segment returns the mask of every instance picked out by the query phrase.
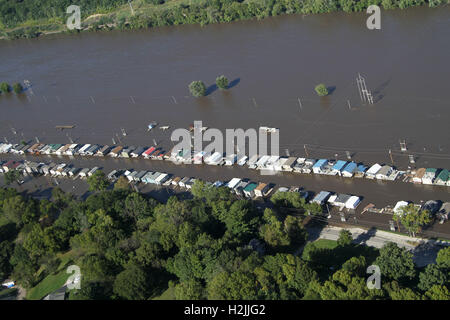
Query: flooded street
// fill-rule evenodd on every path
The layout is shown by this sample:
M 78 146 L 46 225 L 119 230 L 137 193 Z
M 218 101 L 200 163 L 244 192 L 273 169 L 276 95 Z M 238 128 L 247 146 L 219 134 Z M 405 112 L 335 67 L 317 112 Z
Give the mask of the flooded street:
M 130 32 L 88 33 L 70 36 L 56 35 L 37 39 L 0 42 L 0 81 L 11 82 L 29 80 L 33 89 L 18 97 L 13 94 L 0 96 L 0 137 L 15 141 L 36 139 L 48 143 L 69 143 L 69 138 L 78 143 L 112 144 L 112 137 L 120 145 L 153 145 L 153 139 L 168 150 L 171 146 L 170 133 L 175 128 L 186 128 L 196 120 L 202 120 L 204 126 L 219 128 L 256 128 L 263 126 L 280 128 L 280 154 L 288 148 L 290 155 L 305 156 L 304 144 L 308 145 L 309 156 L 345 159 L 345 150 L 354 153 L 354 159 L 367 163 L 380 162 L 391 163 L 387 150 L 392 149 L 396 166 L 407 168 L 407 155 L 400 155 L 399 139 L 406 139 L 409 153 L 415 153 L 417 165 L 450 168 L 450 157 L 448 79 L 450 75 L 450 7 L 436 9 L 420 8 L 382 12 L 382 29 L 371 31 L 366 28 L 366 14 L 350 14 L 338 13 L 303 17 L 299 15 L 284 16 L 258 21 L 237 22 L 225 25 L 185 26 Z M 207 86 L 213 86 L 216 76 L 226 74 L 233 87 L 225 93 L 210 87 L 208 96 L 196 99 L 190 96 L 187 85 L 194 80 L 203 80 Z M 363 74 L 375 100 L 375 105 L 362 105 L 356 86 L 356 75 Z M 328 189 L 345 189 L 347 184 L 361 183 L 357 181 L 343 183 L 334 177 L 324 177 Z M 321 82 L 334 89 L 329 97 L 319 98 L 314 91 L 314 86 Z M 388 183 L 380 189 L 377 198 L 391 200 L 390 186 L 396 183 Z M 396 199 L 426 190 L 409 184 L 404 194 L 395 194 Z M 156 129 L 147 133 L 147 124 L 156 120 L 159 126 L 171 126 L 167 131 Z M 74 129 L 58 131 L 56 125 L 75 125 Z M 313 181 L 298 184 L 313 184 L 319 187 L 321 178 L 315 177 Z M 231 176 L 239 176 L 239 169 L 229 169 Z M 195 167 L 189 175 L 194 176 L 203 172 Z M 226 177 L 228 169 L 217 169 Z M 121 136 L 121 128 L 125 129 L 127 136 Z

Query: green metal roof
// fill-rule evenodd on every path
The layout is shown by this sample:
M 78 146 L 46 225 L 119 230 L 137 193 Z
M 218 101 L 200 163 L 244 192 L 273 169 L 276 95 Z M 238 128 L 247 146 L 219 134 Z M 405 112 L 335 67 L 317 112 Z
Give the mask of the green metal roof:
M 449 177 L 449 171 L 447 169 L 443 169 L 437 177 L 437 179 L 439 179 L 445 182 L 448 181 Z
M 426 172 L 431 172 L 436 173 L 437 169 L 435 168 L 428 168 L 427 167 Z

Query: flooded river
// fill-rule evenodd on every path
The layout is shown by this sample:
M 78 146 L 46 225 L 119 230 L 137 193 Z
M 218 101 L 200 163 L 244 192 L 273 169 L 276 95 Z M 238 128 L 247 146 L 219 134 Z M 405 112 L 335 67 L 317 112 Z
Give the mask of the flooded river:
M 171 27 L 134 32 L 85 33 L 71 36 L 55 35 L 33 40 L 0 41 L 0 80 L 11 82 L 29 80 L 33 87 L 18 97 L 13 94 L 0 96 L 0 138 L 18 141 L 39 138 L 41 142 L 69 143 L 69 138 L 81 143 L 111 144 L 113 136 L 117 143 L 129 145 L 153 145 L 153 140 L 167 148 L 172 147 L 169 138 L 172 129 L 189 126 L 195 120 L 202 120 L 204 126 L 219 128 L 256 128 L 263 126 L 280 127 L 281 154 L 287 149 L 291 155 L 305 156 L 304 143 L 312 157 L 344 158 L 347 150 L 354 154 L 355 159 L 369 163 L 377 161 L 391 163 L 387 149 L 393 149 L 395 165 L 405 168 L 408 163 L 406 155 L 400 155 L 399 139 L 406 139 L 409 153 L 415 153 L 418 165 L 450 168 L 450 104 L 448 99 L 450 68 L 450 7 L 441 7 L 436 9 L 420 8 L 382 12 L 381 30 L 367 30 L 366 25 L 367 14 L 348 14 L 340 13 L 311 16 L 295 15 L 220 25 Z M 373 93 L 375 104 L 368 106 L 361 103 L 355 79 L 359 72 L 365 77 L 368 88 Z M 196 99 L 189 96 L 188 85 L 192 80 L 202 80 L 210 87 L 208 96 Z M 225 93 L 213 88 L 216 76 L 226 74 L 233 87 Z M 333 88 L 330 97 L 318 98 L 313 89 L 320 81 Z M 171 126 L 170 130 L 164 131 L 157 129 L 147 133 L 147 124 L 156 120 L 159 126 Z M 75 125 L 74 129 L 58 131 L 56 125 Z M 127 132 L 127 137 L 121 135 L 122 127 Z

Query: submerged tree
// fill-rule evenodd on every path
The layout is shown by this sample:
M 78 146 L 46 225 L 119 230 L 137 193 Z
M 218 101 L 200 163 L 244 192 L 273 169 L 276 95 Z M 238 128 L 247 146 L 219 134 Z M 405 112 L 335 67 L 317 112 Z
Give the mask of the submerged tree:
M 228 87 L 229 83 L 227 78 L 223 75 L 222 75 L 216 78 L 216 84 L 219 89 L 223 90 L 228 89 Z
M 190 92 L 194 97 L 198 97 L 205 96 L 206 92 L 206 87 L 203 81 L 194 81 L 190 83 L 189 88 Z
M 21 84 L 19 83 L 14 83 L 13 85 L 13 89 L 16 94 L 20 94 L 23 90 L 23 88 Z
M 3 81 L 0 85 L 0 91 L 4 93 L 7 93 L 11 91 L 10 85 L 8 83 L 4 82 Z
M 320 84 L 318 84 L 315 88 L 316 93 L 320 96 L 324 96 L 328 95 L 329 92 L 328 91 L 327 87 L 322 83 Z

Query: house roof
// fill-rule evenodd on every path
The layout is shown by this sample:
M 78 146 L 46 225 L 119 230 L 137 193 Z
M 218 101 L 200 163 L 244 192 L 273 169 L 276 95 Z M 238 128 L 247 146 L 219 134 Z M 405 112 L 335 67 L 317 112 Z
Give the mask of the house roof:
M 445 182 L 449 180 L 449 171 L 447 169 L 443 169 L 439 174 L 437 177 L 437 179 L 441 180 L 441 181 Z
M 349 162 L 351 163 L 347 164 L 343 170 L 344 171 L 346 172 L 353 173 L 357 167 L 357 164 L 353 162 Z
M 339 160 L 334 164 L 335 165 L 331 168 L 334 170 L 336 170 L 341 171 L 347 163 L 347 161 Z
M 326 164 L 328 160 L 326 159 L 319 159 L 313 166 L 313 168 L 321 167 Z
M 370 174 L 375 174 L 383 167 L 377 163 L 373 165 L 368 169 L 367 173 Z

